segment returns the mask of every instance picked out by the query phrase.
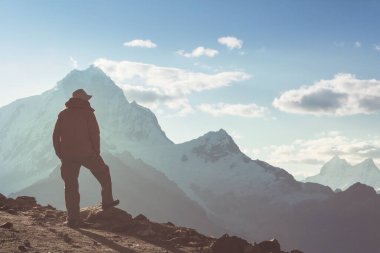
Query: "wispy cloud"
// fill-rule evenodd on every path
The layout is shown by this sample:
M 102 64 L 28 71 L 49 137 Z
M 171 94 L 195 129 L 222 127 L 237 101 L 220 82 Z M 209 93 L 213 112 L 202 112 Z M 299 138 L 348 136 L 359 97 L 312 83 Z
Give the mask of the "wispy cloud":
M 374 48 L 377 52 L 380 52 L 380 45 L 375 45 Z
M 358 48 L 362 47 L 362 43 L 360 41 L 356 41 L 354 45 L 356 45 L 354 46 Z
M 113 79 L 118 85 L 124 89 L 126 95 L 129 100 L 135 100 L 140 103 L 154 109 L 163 107 L 167 109 L 180 111 L 181 116 L 194 111 L 188 99 L 188 95 L 192 93 L 215 89 L 222 87 L 229 86 L 233 83 L 249 79 L 249 75 L 243 72 L 235 71 L 228 71 L 209 74 L 201 72 L 195 72 L 183 69 L 157 66 L 157 65 L 128 61 L 116 61 L 100 58 L 95 61 L 94 65 L 99 67 Z
M 123 45 L 127 47 L 133 47 L 150 48 L 155 48 L 158 46 L 155 43 L 150 40 L 146 40 L 137 39 L 127 42 L 126 41 Z
M 333 45 L 336 47 L 342 48 L 345 47 L 345 42 L 333 42 Z
M 70 62 L 73 67 L 74 68 L 78 68 L 78 63 L 76 59 L 74 57 L 70 56 L 69 61 L 70 59 Z
M 273 105 L 282 111 L 300 114 L 309 114 L 319 116 L 325 115 L 336 116 L 341 116 L 359 114 L 368 114 L 376 112 L 380 110 L 380 80 L 373 79 L 367 80 L 358 79 L 354 74 L 336 74 L 332 80 L 321 80 L 310 86 L 300 87 L 302 88 L 287 91 L 273 101 Z
M 241 49 L 243 45 L 243 41 L 235 37 L 229 36 L 224 36 L 226 37 L 222 37 L 218 38 L 218 42 L 223 45 L 227 46 L 230 49 Z
M 380 162 L 380 137 L 374 136 L 366 139 L 350 138 L 337 131 L 331 131 L 329 132 L 323 132 L 311 139 L 298 139 L 289 144 L 267 146 L 260 149 L 256 149 L 255 153 L 258 157 L 278 166 L 283 166 L 287 167 L 287 164 L 312 165 L 320 167 L 334 156 L 338 155 L 352 163 L 357 163 L 369 158 L 373 158 L 376 162 Z M 304 174 L 309 174 L 306 170 Z
M 263 117 L 267 114 L 268 110 L 267 108 L 251 103 L 252 104 L 233 104 L 220 103 L 216 104 L 202 104 L 196 107 L 200 110 L 204 112 L 212 115 L 216 117 L 221 116 L 227 115 L 232 116 L 246 117 L 250 118 Z
M 216 50 L 214 49 L 206 48 L 201 46 L 196 48 L 191 52 L 187 53 L 183 50 L 181 50 L 177 51 L 177 54 L 188 58 L 195 58 L 203 56 L 210 57 L 214 57 L 220 53 Z

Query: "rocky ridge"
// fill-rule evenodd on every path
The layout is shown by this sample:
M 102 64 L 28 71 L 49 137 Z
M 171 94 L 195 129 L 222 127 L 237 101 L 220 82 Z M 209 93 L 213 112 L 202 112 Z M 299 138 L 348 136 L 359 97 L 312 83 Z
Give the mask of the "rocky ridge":
M 277 240 L 267 241 L 252 244 L 236 236 L 224 235 L 218 239 L 200 234 L 194 229 L 177 226 L 170 222 L 164 223 L 156 223 L 141 214 L 134 217 L 121 209 L 113 208 L 103 211 L 100 206 L 93 206 L 81 209 L 81 215 L 86 224 L 84 228 L 70 229 L 65 224 L 66 212 L 58 210 L 49 205 L 43 206 L 37 203 L 34 197 L 22 196 L 12 199 L 0 194 L 0 253 L 11 252 L 111 252 L 144 253 L 153 252 L 172 253 L 201 252 L 208 253 L 285 253 Z M 294 250 L 290 253 L 301 253 L 301 251 Z

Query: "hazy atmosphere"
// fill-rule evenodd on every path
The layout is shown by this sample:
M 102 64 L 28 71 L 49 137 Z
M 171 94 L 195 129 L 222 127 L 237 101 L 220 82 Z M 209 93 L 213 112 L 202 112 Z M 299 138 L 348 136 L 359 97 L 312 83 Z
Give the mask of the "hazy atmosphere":
M 378 31 L 380 3 L 375 1 L 161 1 L 99 1 L 9 1 L 1 0 L 0 17 L 2 39 L 0 43 L 0 107 L 18 98 L 38 94 L 51 88 L 71 69 L 83 69 L 93 64 L 105 71 L 124 91 L 127 99 L 148 107 L 156 114 L 163 129 L 174 142 L 179 143 L 192 139 L 210 130 L 224 129 L 229 132 L 242 150 L 251 157 L 269 161 L 299 177 L 316 174 L 323 163 L 338 154 L 354 164 L 368 158 L 379 158 L 380 138 L 377 130 L 380 89 L 380 35 Z
M 300 0 L 241 0 L 235 1 L 197 0 L 0 0 L 0 252 L 75 252 L 188 253 L 342 253 L 377 252 L 380 247 L 380 134 L 379 130 L 380 94 L 380 0 L 342 0 L 322 1 Z

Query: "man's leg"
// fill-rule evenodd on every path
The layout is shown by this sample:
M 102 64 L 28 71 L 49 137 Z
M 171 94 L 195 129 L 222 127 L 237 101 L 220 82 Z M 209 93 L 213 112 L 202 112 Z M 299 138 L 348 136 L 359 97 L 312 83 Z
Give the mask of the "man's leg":
M 115 200 L 113 200 L 112 189 L 112 185 L 110 173 L 109 168 L 104 162 L 101 156 L 99 155 L 97 156 L 92 156 L 85 159 L 84 160 L 82 164 L 87 168 L 88 168 L 98 181 L 101 184 L 102 190 L 101 189 L 102 203 L 105 204 L 111 203 Z
M 79 162 L 65 159 L 66 160 L 62 160 L 61 172 L 61 176 L 64 181 L 65 185 L 65 201 L 68 215 L 68 219 L 69 223 L 79 221 L 80 217 L 80 200 L 79 187 L 78 180 L 79 172 L 81 165 Z

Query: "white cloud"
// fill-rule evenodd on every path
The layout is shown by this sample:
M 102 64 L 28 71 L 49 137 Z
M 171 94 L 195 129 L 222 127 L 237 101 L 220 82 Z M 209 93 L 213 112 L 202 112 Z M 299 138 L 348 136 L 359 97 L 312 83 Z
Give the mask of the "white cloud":
M 380 45 L 375 45 L 375 47 L 374 47 L 377 52 L 380 52 Z
M 188 58 L 195 58 L 203 56 L 210 57 L 210 58 L 214 57 L 220 53 L 218 51 L 214 49 L 206 48 L 200 46 L 200 47 L 195 48 L 192 52 L 188 53 L 187 53 L 183 50 L 181 50 L 177 51 L 177 54 Z
M 169 101 L 174 99 L 175 97 L 170 96 L 166 94 L 163 94 L 161 90 L 157 88 L 153 87 L 147 87 L 136 85 L 124 85 L 120 86 L 122 87 L 126 96 L 129 100 L 135 100 L 139 102 L 141 104 L 146 104 L 155 105 L 156 103 L 160 103 Z
M 202 104 L 196 107 L 200 110 L 204 112 L 212 115 L 216 117 L 219 116 L 227 115 L 232 116 L 236 116 L 252 118 L 257 117 L 264 117 L 267 113 L 267 108 L 259 106 L 255 104 L 233 104 L 220 103 L 216 104 Z
M 238 49 L 242 48 L 243 42 L 243 41 L 235 37 L 229 36 L 225 36 L 227 37 L 222 37 L 218 38 L 218 42 L 223 45 L 227 46 L 230 49 Z
M 362 43 L 360 41 L 356 41 L 355 43 L 355 47 L 359 48 L 362 47 Z
M 309 114 L 319 116 L 324 115 L 337 116 L 341 116 L 359 114 L 368 114 L 376 112 L 380 110 L 380 80 L 373 79 L 367 80 L 357 79 L 355 75 L 351 74 L 336 74 L 332 80 L 321 80 L 310 86 L 305 86 L 298 89 L 290 90 L 283 93 L 279 98 L 275 98 L 273 102 L 274 106 L 282 111 L 301 114 Z
M 177 68 L 163 67 L 151 64 L 128 61 L 116 61 L 100 58 L 95 61 L 94 65 L 100 68 L 112 78 L 119 86 L 123 88 L 127 98 L 130 100 L 135 100 L 140 103 L 154 109 L 161 107 L 165 107 L 167 109 L 179 111 L 181 116 L 194 111 L 187 97 L 191 93 L 220 88 L 226 86 L 230 86 L 233 82 L 237 82 L 249 79 L 249 75 L 243 72 L 234 71 L 228 72 L 220 72 L 211 74 L 207 74 L 202 72 L 195 72 Z
M 125 42 L 123 45 L 127 47 L 134 47 L 151 48 L 155 48 L 158 46 L 150 40 L 146 40 L 136 39 L 128 42 Z
M 194 112 L 193 108 L 190 104 L 187 98 L 183 96 L 177 96 L 166 94 L 160 89 L 156 87 L 149 87 L 137 85 L 121 85 L 125 95 L 129 101 L 136 101 L 140 104 L 153 110 L 163 113 L 163 106 L 167 109 L 172 111 L 176 111 L 175 116 L 185 116 Z
M 74 57 L 70 56 L 69 61 L 70 59 L 70 62 L 73 67 L 74 68 L 78 68 L 78 63 L 76 59 Z
M 316 174 L 323 164 L 324 164 L 334 156 L 337 155 L 354 164 L 358 163 L 368 158 L 373 158 L 375 162 L 380 163 L 380 137 L 374 136 L 366 139 L 350 138 L 339 132 L 334 131 L 322 133 L 312 139 L 298 139 L 289 144 L 267 146 L 255 151 L 255 155 L 264 160 L 270 163 L 285 168 L 290 166 L 288 165 L 299 165 L 305 168 L 306 167 L 311 166 L 316 168 L 316 170 L 309 172 L 304 170 L 303 172 L 299 171 L 299 173 L 308 176 Z

